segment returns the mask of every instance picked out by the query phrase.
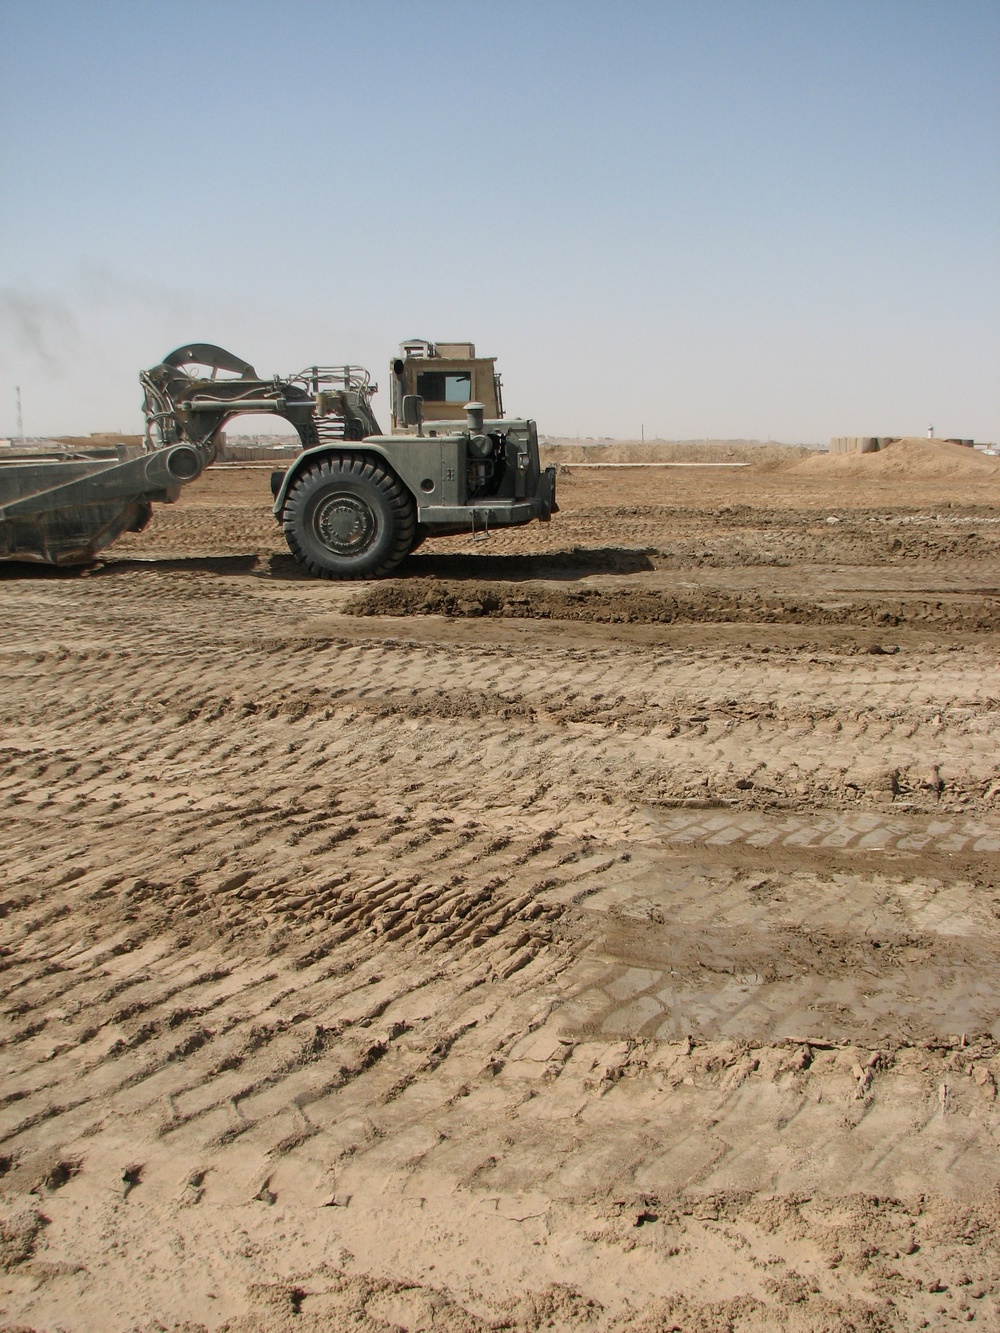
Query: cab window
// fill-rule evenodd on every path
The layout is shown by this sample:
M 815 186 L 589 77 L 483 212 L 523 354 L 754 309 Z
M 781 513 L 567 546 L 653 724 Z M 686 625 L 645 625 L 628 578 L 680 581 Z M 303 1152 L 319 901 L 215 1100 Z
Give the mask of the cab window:
M 462 404 L 469 402 L 472 396 L 472 371 L 424 371 L 417 374 L 417 394 L 428 402 L 440 402 Z

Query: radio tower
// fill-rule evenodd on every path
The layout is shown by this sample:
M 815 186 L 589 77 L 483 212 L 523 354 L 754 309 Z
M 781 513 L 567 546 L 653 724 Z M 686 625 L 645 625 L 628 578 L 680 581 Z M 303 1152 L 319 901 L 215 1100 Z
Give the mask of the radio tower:
M 23 444 L 24 440 L 23 422 L 21 396 L 20 386 L 16 386 L 17 414 L 18 437 L 19 443 Z

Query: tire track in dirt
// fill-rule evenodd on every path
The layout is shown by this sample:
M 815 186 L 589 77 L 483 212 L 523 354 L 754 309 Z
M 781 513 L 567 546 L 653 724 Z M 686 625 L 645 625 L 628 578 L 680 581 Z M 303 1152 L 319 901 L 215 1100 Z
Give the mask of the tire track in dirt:
M 170 705 L 183 726 L 198 727 L 198 743 L 171 741 L 166 751 L 144 740 L 143 731 L 160 725 L 143 692 L 155 697 L 161 673 L 155 663 L 129 663 L 130 703 L 115 716 L 114 684 L 102 686 L 110 657 L 56 653 L 52 694 L 37 701 L 44 716 L 59 697 L 78 704 L 59 728 L 67 751 L 85 752 L 74 726 L 93 736 L 95 719 L 107 750 L 103 762 L 79 767 L 63 759 L 34 765 L 4 797 L 13 829 L 26 822 L 29 842 L 52 803 L 70 839 L 75 817 L 87 823 L 95 853 L 104 834 L 120 853 L 131 845 L 130 880 L 77 866 L 63 887 L 64 901 L 13 897 L 12 925 L 23 913 L 21 975 L 12 978 L 20 997 L 8 1039 L 24 1060 L 56 1061 L 32 1095 L 19 1088 L 10 1104 L 9 1133 L 63 1113 L 31 1103 L 62 1082 L 85 1088 L 87 1076 L 142 1048 L 142 1064 L 115 1084 L 120 1090 L 157 1077 L 163 1068 L 205 1046 L 204 1060 L 213 1061 L 212 1039 L 197 1029 L 194 1046 L 179 1028 L 206 1009 L 198 995 L 170 990 L 167 1017 L 158 1015 L 167 999 L 118 1006 L 95 1018 L 94 984 L 72 974 L 95 968 L 106 991 L 106 966 L 120 956 L 141 955 L 147 941 L 173 928 L 187 947 L 269 932 L 268 951 L 279 949 L 305 970 L 345 944 L 361 959 L 410 934 L 423 948 L 499 940 L 529 907 L 547 918 L 562 909 L 540 906 L 532 894 L 506 899 L 504 874 L 475 875 L 483 862 L 492 873 L 531 858 L 538 837 L 515 836 L 523 810 L 493 806 L 488 826 L 470 817 L 469 767 L 481 768 L 483 750 L 504 745 L 504 769 L 514 790 L 545 771 L 546 798 L 563 811 L 563 825 L 583 815 L 568 802 L 567 788 L 594 764 L 595 744 L 612 772 L 636 738 L 609 753 L 607 738 L 588 736 L 579 764 L 553 793 L 568 747 L 560 736 L 558 754 L 531 732 L 539 710 L 512 693 L 487 720 L 463 693 L 445 692 L 442 711 L 450 722 L 445 750 L 433 765 L 448 770 L 445 800 L 466 819 L 440 815 L 431 829 L 420 809 L 390 804 L 420 793 L 375 785 L 387 807 L 329 805 L 325 787 L 303 781 L 317 763 L 347 769 L 381 755 L 410 775 L 418 766 L 390 737 L 400 717 L 419 726 L 428 716 L 428 682 L 445 661 L 453 673 L 455 653 L 402 650 L 386 691 L 381 651 L 356 645 L 337 653 L 341 675 L 355 682 L 323 716 L 336 727 L 316 754 L 316 717 L 282 686 L 286 678 L 310 696 L 327 665 L 297 651 L 269 657 L 268 696 L 255 700 L 253 654 L 222 663 L 229 693 L 206 692 L 200 663 L 190 664 Z M 980 853 L 986 865 L 1000 846 L 994 828 L 968 819 L 786 817 L 709 811 L 660 816 L 645 833 L 664 844 L 720 848 L 818 848 Z M 46 998 L 83 1007 L 85 1041 L 69 1026 L 58 1049 L 30 1001 L 32 982 Z M 447 863 L 452 874 L 445 884 L 376 873 L 360 880 L 376 832 L 377 857 L 386 864 L 398 848 L 415 868 Z M 75 963 L 61 961 L 65 930 L 97 936 L 105 913 L 118 930 Z M 280 721 L 284 744 L 266 734 L 233 748 L 229 722 L 234 713 L 261 723 Z M 534 934 L 520 923 L 509 946 L 501 943 L 494 971 L 502 977 L 510 962 L 530 963 Z M 470 652 L 468 670 L 488 691 L 504 678 L 497 654 Z M 606 679 L 606 665 L 590 663 L 568 704 L 578 715 L 590 690 Z M 231 763 L 238 757 L 240 772 L 265 794 L 264 805 L 233 799 Z M 228 770 L 228 792 L 192 800 L 184 777 L 221 778 Z M 540 871 L 569 863 L 581 849 L 551 854 L 558 827 L 546 826 Z M 136 772 L 136 756 L 147 755 L 161 768 L 182 758 L 186 773 L 172 778 Z M 75 1043 L 101 1053 L 65 1075 L 57 1062 Z M 454 728 L 471 714 L 480 741 L 465 759 Z M 179 861 L 177 883 L 143 877 L 172 855 Z M 308 858 L 333 851 L 339 872 L 308 874 Z M 625 693 L 615 692 L 610 705 L 616 732 L 629 722 Z M 36 814 L 21 813 L 28 794 L 36 796 L 46 779 L 54 780 Z M 607 727 L 605 699 L 591 697 L 595 727 Z M 53 858 L 22 867 L 24 875 L 44 873 L 59 863 Z M 276 869 L 293 846 L 299 872 Z M 289 727 L 304 723 L 311 735 L 290 740 Z M 359 720 L 365 734 L 363 755 L 351 726 Z M 427 732 L 421 732 L 418 748 L 428 768 Z M 636 706 L 645 718 L 651 705 L 644 691 Z M 71 789 L 76 812 L 58 799 Z M 597 879 L 612 868 L 614 857 L 598 866 Z M 378 942 L 370 951 L 357 943 L 368 935 Z M 240 683 L 247 691 L 242 703 L 230 688 Z M 44 977 L 32 973 L 31 956 L 38 958 Z M 103 1031 L 116 1033 L 102 1050 Z M 593 871 L 582 875 L 592 892 Z
M 502 747 L 507 765 L 518 749 L 518 736 L 532 736 L 522 760 L 544 754 L 568 788 L 580 787 L 580 773 L 620 774 L 629 753 L 639 762 L 626 777 L 638 800 L 694 799 L 705 790 L 704 753 L 713 755 L 715 794 L 753 804 L 792 800 L 825 805 L 894 798 L 929 810 L 996 796 L 997 710 L 984 657 L 982 678 L 965 672 L 945 710 L 928 682 L 942 671 L 932 652 L 882 668 L 814 660 L 809 688 L 790 686 L 803 673 L 800 659 L 779 665 L 742 653 L 710 662 L 633 651 L 599 653 L 583 670 L 571 653 L 564 666 L 539 653 L 539 685 L 511 686 L 505 679 L 505 655 L 497 650 L 428 651 L 414 646 L 398 647 L 392 680 L 380 676 L 383 645 L 301 643 L 268 653 L 268 672 L 246 653 L 191 655 L 191 667 L 163 689 L 161 664 L 138 655 L 121 663 L 130 680 L 126 699 L 103 654 L 92 662 L 85 653 L 43 662 L 55 678 L 51 690 L 38 690 L 17 720 L 37 719 L 44 740 L 45 722 L 57 706 L 63 710 L 61 733 L 99 725 L 108 740 L 106 767 L 81 757 L 81 744 L 10 751 L 0 758 L 0 788 L 11 802 L 64 800 L 59 779 L 77 800 L 112 799 L 164 801 L 163 783 L 173 780 L 178 801 L 190 795 L 191 759 L 208 778 L 222 772 L 237 740 L 232 732 L 276 720 L 288 731 L 279 744 L 299 744 L 303 727 L 329 726 L 330 740 L 302 747 L 299 763 L 287 762 L 282 781 L 292 786 L 333 758 L 342 758 L 363 718 L 379 765 L 406 742 L 435 737 L 421 764 L 461 769 L 463 750 L 473 767 Z M 146 746 L 139 724 L 155 720 L 177 733 L 166 741 Z M 738 696 L 718 687 L 719 664 L 727 661 L 741 678 Z M 273 736 L 254 738 L 255 755 L 263 769 L 273 766 Z M 201 738 L 192 754 L 185 727 L 202 729 L 218 721 L 220 735 Z M 120 791 L 104 780 L 117 760 L 130 775 Z M 154 752 L 164 762 L 149 775 L 135 771 Z M 18 657 L 2 673 L 13 685 L 23 667 Z M 624 684 L 607 695 L 600 687 L 610 676 Z M 442 755 L 437 719 L 449 721 Z M 184 755 L 181 771 L 170 775 L 170 764 Z M 522 782 L 526 770 L 514 767 L 510 776 Z M 476 680 L 475 690 L 452 682 Z M 244 765 L 250 756 L 240 737 Z M 894 707 L 883 703 L 888 687 Z
M 469 1267 L 502 1245 L 522 1267 L 521 1291 L 544 1287 L 538 1258 L 553 1236 L 595 1276 L 587 1297 L 534 1296 L 511 1319 L 610 1328 L 623 1306 L 609 1274 L 638 1246 L 648 1270 L 628 1296 L 639 1309 L 675 1290 L 678 1253 L 719 1254 L 755 1295 L 754 1316 L 780 1327 L 791 1309 L 832 1320 L 892 1297 L 914 1312 L 943 1273 L 958 1311 L 960 1268 L 993 1299 L 988 1207 L 966 1203 L 963 1221 L 931 1202 L 918 1217 L 899 1201 L 868 1217 L 861 1194 L 972 1192 L 996 1176 L 998 1050 L 987 1020 L 996 1000 L 997 749 L 991 647 L 855 656 L 621 644 L 590 649 L 543 639 L 518 646 L 381 639 L 309 629 L 330 607 L 323 587 L 154 570 L 86 580 L 29 582 L 0 654 L 0 805 L 9 853 L 0 869 L 0 1122 L 5 1197 L 37 1202 L 53 1220 L 31 1245 L 70 1272 L 10 1278 L 22 1312 L 51 1325 L 50 1298 L 97 1319 L 94 1291 L 71 1264 L 118 1276 L 112 1236 L 146 1279 L 174 1263 L 139 1224 L 149 1208 L 186 1252 L 203 1309 L 218 1279 L 193 1253 L 219 1254 L 244 1292 L 261 1261 L 232 1241 L 232 1217 L 252 1236 L 288 1235 L 301 1318 L 392 1312 L 413 1323 L 438 1283 L 494 1323 L 506 1309 Z M 392 1220 L 412 1207 L 439 1266 L 434 1274 Z M 102 1258 L 73 1231 L 87 1205 L 101 1213 Z M 292 1300 L 274 1284 L 248 1301 L 268 1320 Z M 801 1203 L 802 1190 L 828 1191 L 830 1162 L 844 1203 Z M 718 1293 L 687 1293 L 682 1318 L 701 1319 Z M 893 1259 L 915 1227 L 922 1237 L 912 1260 Z M 780 1270 L 789 1301 L 760 1282 Z M 405 1300 L 390 1272 L 415 1274 Z

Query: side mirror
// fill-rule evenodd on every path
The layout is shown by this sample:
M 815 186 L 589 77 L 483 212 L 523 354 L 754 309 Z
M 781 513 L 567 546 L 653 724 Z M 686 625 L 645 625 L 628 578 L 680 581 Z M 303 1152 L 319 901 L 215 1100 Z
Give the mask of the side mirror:
M 419 395 L 405 395 L 402 400 L 402 416 L 404 425 L 420 427 L 422 423 L 422 412 L 423 398 Z

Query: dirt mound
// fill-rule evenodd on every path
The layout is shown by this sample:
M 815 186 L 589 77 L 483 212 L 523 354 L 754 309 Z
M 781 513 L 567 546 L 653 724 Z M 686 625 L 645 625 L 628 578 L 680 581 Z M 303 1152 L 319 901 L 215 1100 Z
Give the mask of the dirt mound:
M 1000 460 L 983 455 L 975 450 L 943 441 L 910 437 L 893 442 L 884 449 L 870 454 L 814 454 L 792 462 L 787 470 L 794 473 L 838 475 L 847 477 L 886 478 L 963 478 L 973 476 L 1000 477 Z
M 521 584 L 482 583 L 470 588 L 468 583 L 415 579 L 377 584 L 347 601 L 344 611 L 355 616 L 443 615 L 457 618 L 488 617 L 574 621 L 621 624 L 718 623 L 885 626 L 929 624 L 967 631 L 1000 630 L 1000 604 L 992 598 L 945 602 L 922 599 L 850 598 L 827 604 L 797 598 L 709 589 L 686 594 L 623 588 L 575 588 L 569 591 Z
M 670 463 L 752 463 L 756 464 L 795 461 L 805 458 L 812 452 L 804 446 L 740 440 L 726 441 L 693 441 L 662 443 L 618 442 L 605 444 L 547 444 L 542 447 L 543 462 L 549 465 L 590 463 L 618 464 L 629 463 L 665 464 Z

